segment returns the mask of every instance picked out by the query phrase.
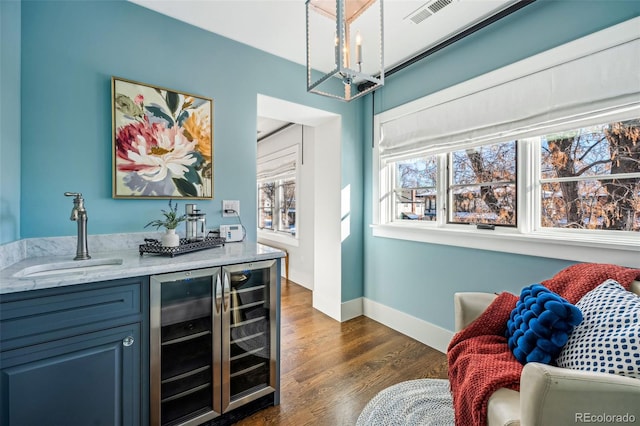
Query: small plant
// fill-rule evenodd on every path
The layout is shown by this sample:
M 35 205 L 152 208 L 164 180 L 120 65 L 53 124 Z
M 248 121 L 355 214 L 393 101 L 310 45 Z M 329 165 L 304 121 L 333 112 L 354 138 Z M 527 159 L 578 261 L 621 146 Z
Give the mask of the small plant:
M 164 219 L 157 219 L 150 222 L 144 227 L 155 226 L 157 230 L 161 227 L 168 229 L 175 229 L 178 225 L 182 221 L 186 220 L 186 215 L 184 214 L 180 216 L 177 215 L 178 204 L 172 205 L 172 200 L 169 200 L 169 210 L 161 210 L 163 215 L 164 215 Z

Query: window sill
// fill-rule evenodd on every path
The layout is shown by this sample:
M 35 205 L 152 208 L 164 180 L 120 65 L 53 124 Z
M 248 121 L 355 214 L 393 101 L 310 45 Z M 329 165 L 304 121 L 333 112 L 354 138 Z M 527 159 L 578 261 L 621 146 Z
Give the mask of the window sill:
M 497 229 L 493 231 L 488 230 L 466 229 L 438 228 L 426 225 L 420 226 L 397 223 L 380 225 L 371 225 L 374 237 L 379 237 L 446 245 L 476 249 L 568 260 L 582 262 L 608 263 L 631 267 L 640 267 L 640 236 L 620 242 L 606 236 L 578 236 L 560 232 L 528 234 L 517 233 L 512 229 L 501 231 Z
M 257 235 L 258 242 L 265 242 L 266 245 L 269 242 L 271 242 L 279 244 L 283 244 L 288 246 L 297 247 L 299 246 L 299 240 L 294 237 L 284 233 L 279 233 L 274 231 L 270 231 L 258 230 Z

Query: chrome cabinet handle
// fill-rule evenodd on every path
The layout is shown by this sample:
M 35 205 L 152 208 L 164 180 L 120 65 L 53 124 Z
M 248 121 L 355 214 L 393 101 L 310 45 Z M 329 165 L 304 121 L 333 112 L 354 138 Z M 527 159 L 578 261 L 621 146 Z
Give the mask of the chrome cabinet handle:
M 135 341 L 133 336 L 127 336 L 127 337 L 123 339 L 122 343 L 124 347 L 129 347 L 133 345 Z
M 223 311 L 225 312 L 227 311 L 229 307 L 231 289 L 230 291 L 230 277 L 228 272 L 227 271 L 224 275 L 224 306 Z
M 220 313 L 221 306 L 222 300 L 222 287 L 221 283 L 220 274 L 219 272 L 216 276 L 216 313 Z

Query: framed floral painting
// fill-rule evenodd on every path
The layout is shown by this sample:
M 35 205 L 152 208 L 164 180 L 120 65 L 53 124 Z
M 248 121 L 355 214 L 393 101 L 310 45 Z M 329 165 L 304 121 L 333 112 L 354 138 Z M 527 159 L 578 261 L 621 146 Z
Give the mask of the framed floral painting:
M 123 79 L 112 76 L 113 168 L 113 198 L 162 198 L 213 199 L 213 103 L 212 99 Z

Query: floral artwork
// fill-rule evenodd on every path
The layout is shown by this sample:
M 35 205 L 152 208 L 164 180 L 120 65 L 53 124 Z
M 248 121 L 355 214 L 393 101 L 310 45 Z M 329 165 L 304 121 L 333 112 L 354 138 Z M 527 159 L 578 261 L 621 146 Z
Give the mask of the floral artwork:
M 113 146 L 114 153 L 113 188 L 113 198 L 170 198 L 211 199 L 213 195 L 213 100 L 114 77 L 112 81 Z

